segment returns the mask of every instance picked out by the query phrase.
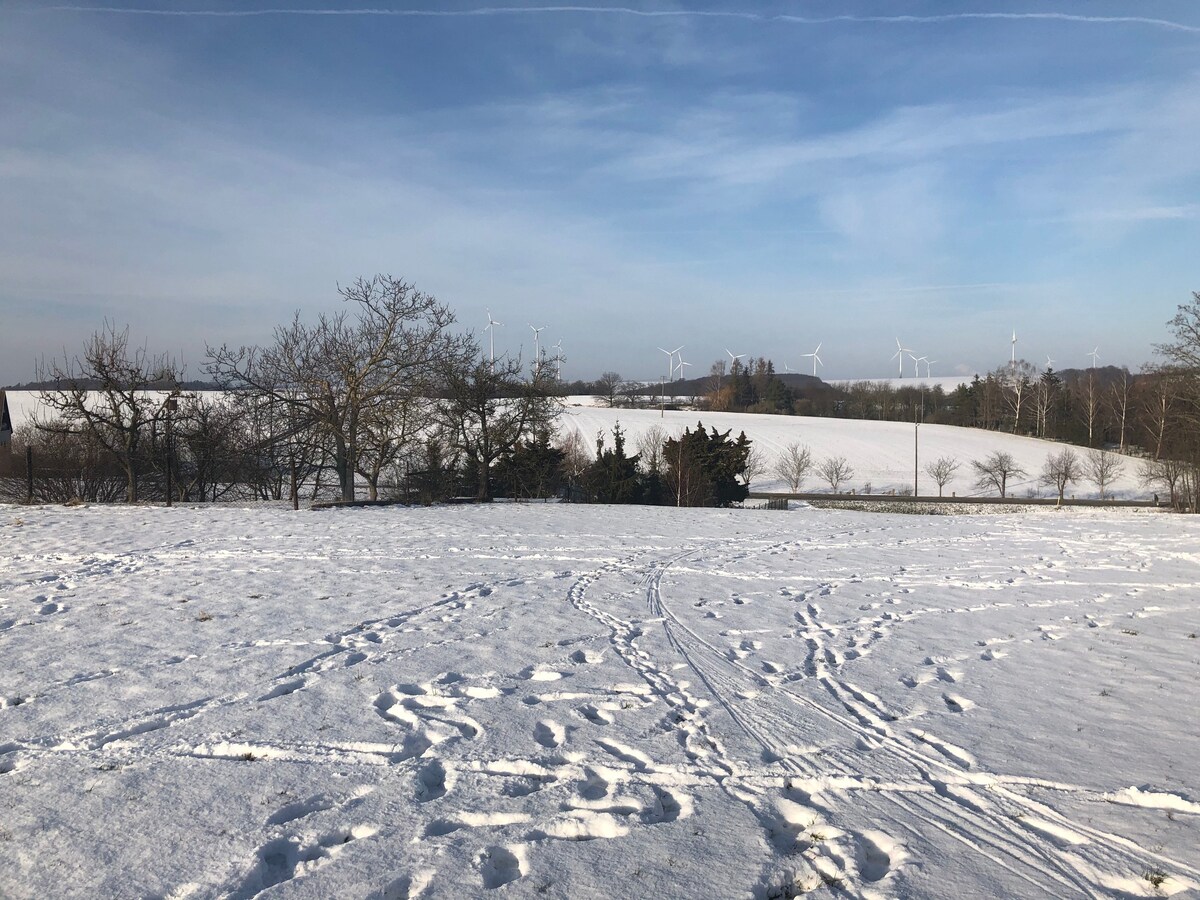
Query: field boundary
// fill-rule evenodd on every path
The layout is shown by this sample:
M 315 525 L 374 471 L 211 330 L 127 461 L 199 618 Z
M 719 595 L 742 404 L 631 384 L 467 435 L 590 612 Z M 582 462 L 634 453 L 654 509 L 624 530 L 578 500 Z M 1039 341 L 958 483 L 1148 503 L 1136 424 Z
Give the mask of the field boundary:
M 746 499 L 782 502 L 792 500 L 814 502 L 838 503 L 845 502 L 933 504 L 1005 505 L 1014 506 L 1072 506 L 1114 508 L 1168 508 L 1171 504 L 1154 500 L 1076 499 L 1065 499 L 1059 502 L 1057 498 L 988 497 L 873 494 L 853 493 L 804 492 L 791 493 L 751 491 Z

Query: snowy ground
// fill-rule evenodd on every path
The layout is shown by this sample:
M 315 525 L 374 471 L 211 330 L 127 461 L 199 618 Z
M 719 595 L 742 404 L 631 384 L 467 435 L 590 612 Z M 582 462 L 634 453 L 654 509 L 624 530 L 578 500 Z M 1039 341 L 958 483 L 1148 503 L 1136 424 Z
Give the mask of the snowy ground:
M 998 451 L 1008 452 L 1026 474 L 1009 479 L 1010 496 L 1056 496 L 1038 480 L 1048 455 L 1060 453 L 1066 444 L 974 428 L 927 424 L 920 426 L 918 441 L 913 423 L 757 414 L 619 409 L 567 405 L 560 420 L 560 430 L 577 429 L 592 449 L 598 432 L 603 432 L 610 447 L 612 426 L 619 424 L 626 433 L 628 452 L 636 452 L 638 437 L 656 425 L 672 436 L 702 422 L 706 429 L 731 430 L 735 437 L 743 430 L 766 460 L 768 471 L 752 480 L 753 491 L 788 491 L 787 483 L 770 471 L 784 447 L 793 442 L 810 447 L 814 465 L 829 456 L 844 456 L 856 473 L 842 489 L 864 490 L 868 485 L 874 494 L 913 488 L 915 448 L 920 469 L 917 487 L 922 495 L 937 495 L 937 486 L 924 471 L 924 465 L 944 456 L 957 460 L 961 466 L 945 490 L 945 494 L 997 496 L 995 491 L 977 489 L 971 463 Z M 1139 460 L 1121 456 L 1122 473 L 1106 491 L 1120 499 L 1149 499 L 1153 492 L 1138 480 Z M 1067 488 L 1067 495 L 1092 499 L 1099 495 L 1094 485 L 1083 479 Z M 810 474 L 801 490 L 829 490 L 814 474 Z M 1082 461 L 1086 450 L 1075 448 Z
M 996 516 L 907 516 L 811 510 L 771 512 L 498 504 L 490 507 L 337 510 L 0 507 L 0 897 L 785 897 L 1142 897 L 1194 892 L 1200 880 L 1200 758 L 1195 700 L 1200 674 L 1200 519 L 1150 513 L 1051 509 Z

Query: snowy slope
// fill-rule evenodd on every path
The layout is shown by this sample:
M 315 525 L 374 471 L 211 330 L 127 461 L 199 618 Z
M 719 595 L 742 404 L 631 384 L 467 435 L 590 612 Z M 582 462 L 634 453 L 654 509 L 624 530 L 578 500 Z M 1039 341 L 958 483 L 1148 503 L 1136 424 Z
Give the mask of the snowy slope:
M 673 435 L 702 421 L 706 428 L 731 429 L 735 437 L 743 430 L 772 464 L 784 446 L 795 441 L 810 447 L 815 461 L 830 456 L 845 456 L 856 473 L 849 486 L 861 491 L 868 482 L 875 493 L 912 488 L 914 473 L 914 425 L 881 421 L 723 413 L 705 413 L 674 411 L 611 409 L 589 406 L 567 406 L 560 429 L 575 428 L 593 448 L 598 431 L 604 431 L 611 446 L 611 429 L 618 421 L 627 434 L 628 453 L 635 451 L 638 436 L 657 424 Z M 921 494 L 937 493 L 936 484 L 923 471 L 926 464 L 941 456 L 953 457 L 962 464 L 954 479 L 945 491 L 963 496 L 984 493 L 975 488 L 971 460 L 981 460 L 994 451 L 1008 452 L 1029 475 L 1010 481 L 1010 494 L 1023 497 L 1029 491 L 1049 496 L 1048 490 L 1036 483 L 1048 454 L 1060 452 L 1064 444 L 982 430 L 940 425 L 922 425 L 919 429 L 918 461 L 921 468 L 918 485 Z M 1149 492 L 1137 480 L 1137 460 L 1124 460 L 1124 472 L 1109 492 L 1121 498 L 1149 497 Z M 756 491 L 787 490 L 785 483 L 769 471 L 751 484 Z M 1095 485 L 1080 481 L 1067 492 L 1081 498 L 1097 496 Z M 811 474 L 802 488 L 808 490 L 829 489 Z
M 827 381 L 832 385 L 847 388 L 855 384 L 866 382 L 873 384 L 887 384 L 894 388 L 916 387 L 930 389 L 939 386 L 948 394 L 953 392 L 961 385 L 969 385 L 977 375 L 963 375 L 919 377 L 907 376 L 902 378 L 894 377 L 871 379 L 839 379 Z
M 0 508 L 0 897 L 752 897 L 1148 897 L 1192 891 L 1200 880 L 1200 754 L 1195 753 L 1200 520 L 1163 514 L 1052 509 L 987 517 L 897 516 L 810 510 L 770 512 L 500 504 L 490 507 L 293 511 L 274 508 Z

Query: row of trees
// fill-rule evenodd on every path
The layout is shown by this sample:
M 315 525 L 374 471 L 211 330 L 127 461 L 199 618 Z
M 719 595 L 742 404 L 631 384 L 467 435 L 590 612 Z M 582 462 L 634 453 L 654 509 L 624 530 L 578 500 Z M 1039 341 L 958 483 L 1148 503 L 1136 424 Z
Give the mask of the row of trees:
M 1102 499 L 1109 497 L 1108 489 L 1123 472 L 1124 466 L 1120 456 L 1100 450 L 1088 450 L 1082 458 L 1072 448 L 1066 447 L 1049 455 L 1038 478 L 1039 484 L 1055 489 L 1061 503 L 1067 486 L 1086 479 L 1096 485 Z M 771 471 L 794 493 L 799 492 L 810 474 L 835 492 L 854 478 L 854 470 L 843 456 L 834 456 L 815 460 L 809 447 L 796 442 L 784 446 Z M 1011 481 L 1029 476 L 1009 452 L 997 451 L 980 460 L 972 460 L 970 466 L 975 475 L 973 486 L 980 491 L 995 491 L 1002 498 L 1007 497 Z M 946 487 L 954 481 L 963 465 L 957 458 L 941 456 L 925 465 L 923 471 L 938 486 L 938 497 L 942 496 Z M 1163 483 L 1161 476 L 1162 467 L 1147 462 L 1141 473 L 1144 482 L 1156 485 Z
M 128 330 L 106 324 L 75 357 L 39 365 L 38 379 L 56 386 L 41 393 L 46 414 L 17 437 L 36 451 L 47 499 L 169 498 L 194 501 L 244 496 L 272 498 L 327 493 L 352 501 L 361 482 L 372 499 L 386 490 L 427 499 L 464 495 L 487 501 L 496 493 L 545 495 L 554 482 L 585 498 L 638 496 L 658 503 L 673 493 L 677 504 L 730 502 L 725 479 L 748 481 L 766 467 L 746 440 L 717 439 L 702 429 L 658 440 L 629 457 L 618 433 L 586 463 L 574 437 L 555 444 L 554 431 L 563 387 L 555 376 L 561 360 L 541 355 L 526 368 L 519 359 L 488 359 L 473 336 L 455 331 L 452 310 L 402 280 L 379 274 L 338 289 L 344 308 L 306 323 L 298 314 L 264 346 L 210 348 L 206 371 L 224 393 L 216 396 L 182 391 L 182 371 L 172 359 L 130 345 Z M 713 368 L 708 407 L 796 412 L 809 401 L 807 412 L 973 425 L 1142 450 L 1149 461 L 1143 477 L 1160 485 L 1182 506 L 1195 507 L 1200 452 L 1200 293 L 1169 324 L 1173 339 L 1159 348 L 1167 363 L 1132 377 L 1125 369 L 1089 370 L 1066 379 L 1018 362 L 953 392 L 863 383 L 819 408 L 779 378 L 768 359 Z M 835 490 L 853 477 L 843 458 L 807 462 Z M 779 462 L 793 474 L 803 467 L 799 447 Z M 611 401 L 622 382 L 613 372 L 600 379 Z M 707 458 L 703 479 L 684 460 Z M 734 476 L 711 474 L 738 463 Z M 744 455 L 726 458 L 725 442 Z M 643 480 L 630 477 L 630 458 Z
M 44 415 L 18 437 L 36 450 L 41 490 L 59 499 L 64 492 L 86 499 L 113 499 L 116 477 L 128 502 L 150 497 L 200 501 L 236 496 L 298 499 L 299 491 L 328 492 L 344 500 L 355 500 L 357 482 L 365 482 L 370 497 L 377 497 L 383 484 L 403 481 L 406 489 L 437 496 L 469 485 L 475 499 L 491 499 L 495 464 L 527 438 L 552 428 L 560 405 L 552 372 L 556 359 L 538 358 L 527 376 L 519 359 L 486 360 L 474 337 L 453 330 L 454 316 L 450 308 L 398 278 L 381 274 L 338 289 L 345 307 L 308 323 L 299 316 L 277 329 L 267 346 L 210 348 L 206 371 L 223 393 L 209 396 L 181 391 L 182 371 L 173 359 L 131 346 L 128 331 L 109 324 L 90 339 L 80 356 L 39 364 L 38 379 L 56 386 L 40 393 Z
M 206 370 L 221 392 L 203 393 L 181 391 L 182 372 L 172 359 L 131 345 L 128 330 L 109 324 L 89 340 L 79 356 L 39 365 L 38 379 L 56 386 L 41 392 L 42 415 L 18 434 L 17 442 L 34 450 L 36 499 L 213 501 L 240 498 L 275 499 L 327 496 L 354 501 L 358 484 L 365 484 L 370 500 L 385 495 L 429 502 L 464 495 L 483 502 L 497 495 L 527 498 L 566 495 L 578 500 L 710 506 L 734 503 L 746 496 L 750 441 L 698 427 L 676 436 L 651 433 L 628 455 L 622 430 L 614 429 L 610 446 L 601 435 L 593 458 L 576 434 L 556 442 L 554 435 L 560 403 L 556 374 L 559 359 L 541 356 L 525 371 L 519 359 L 487 359 L 473 337 L 451 330 L 455 319 L 449 308 L 397 278 L 380 275 L 338 289 L 345 308 L 307 323 L 298 314 L 266 346 L 210 348 Z M 0 488 L 12 499 L 24 492 L 24 477 L 6 479 Z

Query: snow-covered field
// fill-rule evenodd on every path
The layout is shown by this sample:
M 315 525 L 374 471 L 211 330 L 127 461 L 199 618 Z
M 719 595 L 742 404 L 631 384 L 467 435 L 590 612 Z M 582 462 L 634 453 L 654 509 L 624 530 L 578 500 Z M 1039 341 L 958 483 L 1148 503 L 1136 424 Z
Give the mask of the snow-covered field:
M 1200 758 L 1195 700 L 1200 679 L 1200 520 L 1157 513 L 1050 509 L 991 516 L 904 516 L 806 509 L 772 512 L 499 504 L 487 507 L 299 511 L 270 508 L 0 508 L 0 897 L 789 897 L 1149 897 L 1197 890 L 1200 879 Z
M 952 393 L 961 385 L 969 385 L 976 376 L 975 374 L 965 375 L 960 374 L 949 376 L 892 377 L 875 379 L 839 379 L 829 380 L 829 384 L 845 388 L 866 382 L 872 384 L 886 384 L 894 388 L 922 387 L 929 389 L 940 386 L 946 393 Z
M 788 491 L 787 483 L 769 470 L 785 446 L 794 442 L 809 446 L 815 463 L 828 456 L 845 456 L 856 475 L 842 489 L 863 490 L 868 484 L 874 493 L 913 488 L 915 448 L 920 469 L 917 487 L 922 495 L 937 495 L 937 486 L 924 471 L 924 465 L 944 455 L 958 460 L 960 467 L 953 481 L 945 487 L 946 495 L 996 495 L 975 487 L 975 475 L 970 464 L 996 451 L 1008 452 L 1027 474 L 1010 480 L 1008 489 L 1011 496 L 1055 496 L 1051 490 L 1037 482 L 1048 455 L 1062 451 L 1064 444 L 991 431 L 943 425 L 920 425 L 918 438 L 912 423 L 774 415 L 621 409 L 567 405 L 560 423 L 560 431 L 574 427 L 593 448 L 597 433 L 603 431 L 610 447 L 612 427 L 618 422 L 626 434 L 628 452 L 636 452 L 637 437 L 658 424 L 671 436 L 702 422 L 705 427 L 744 433 L 763 454 L 769 471 L 752 480 L 753 491 Z M 1153 492 L 1138 481 L 1138 460 L 1122 458 L 1123 473 L 1106 492 L 1120 499 L 1149 498 Z M 1068 487 L 1067 495 L 1092 499 L 1099 494 L 1091 482 L 1081 481 Z M 813 473 L 809 475 L 801 490 L 829 490 Z M 1081 458 L 1086 451 L 1076 448 Z

